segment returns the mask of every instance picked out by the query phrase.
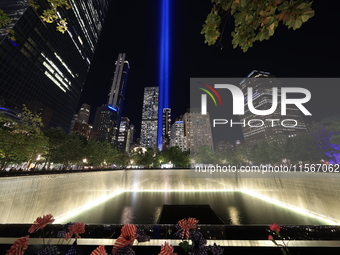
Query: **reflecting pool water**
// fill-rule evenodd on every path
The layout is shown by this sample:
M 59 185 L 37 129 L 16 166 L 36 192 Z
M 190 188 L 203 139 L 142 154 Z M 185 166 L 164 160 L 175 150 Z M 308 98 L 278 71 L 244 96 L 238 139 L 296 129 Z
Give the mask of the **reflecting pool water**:
M 326 223 L 319 220 L 270 203 L 240 192 L 231 191 L 231 192 L 155 192 L 144 192 L 140 191 L 136 192 L 125 192 L 95 207 L 73 216 L 65 220 L 65 223 L 71 221 L 78 221 L 87 223 L 104 224 L 124 224 L 128 223 L 139 224 L 156 224 L 161 212 L 163 205 L 209 205 L 224 222 L 229 225 L 260 224 L 271 224 L 274 222 L 286 225 L 325 225 Z

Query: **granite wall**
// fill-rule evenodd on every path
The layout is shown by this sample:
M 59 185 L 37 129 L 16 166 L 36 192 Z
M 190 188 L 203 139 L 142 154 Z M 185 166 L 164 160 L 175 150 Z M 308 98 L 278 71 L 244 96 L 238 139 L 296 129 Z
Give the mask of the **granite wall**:
M 232 190 L 244 192 L 256 196 L 261 196 L 310 211 L 316 215 L 321 215 L 340 223 L 340 205 L 339 201 L 340 193 L 339 179 L 337 173 L 321 173 L 310 175 L 303 173 L 275 173 L 252 176 L 247 173 L 232 173 L 228 175 L 224 173 L 206 174 L 194 179 L 191 170 L 120 170 L 118 171 L 88 172 L 63 174 L 40 175 L 20 177 L 10 177 L 0 178 L 0 223 L 31 223 L 39 216 L 50 214 L 57 218 L 66 213 L 92 202 L 106 199 L 116 192 L 123 191 L 152 190 L 156 192 L 160 190 L 198 190 L 202 191 L 225 190 Z

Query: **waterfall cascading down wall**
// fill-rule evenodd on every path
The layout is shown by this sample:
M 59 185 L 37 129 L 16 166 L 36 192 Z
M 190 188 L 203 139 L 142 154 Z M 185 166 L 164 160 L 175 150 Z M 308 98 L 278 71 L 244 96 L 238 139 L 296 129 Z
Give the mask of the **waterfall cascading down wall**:
M 247 174 L 226 178 L 191 178 L 189 169 L 181 170 L 125 170 L 72 173 L 13 177 L 5 177 L 0 179 L 0 223 L 32 223 L 37 217 L 51 213 L 57 219 L 67 213 L 80 208 L 84 208 L 87 204 L 106 200 L 118 192 L 131 191 L 156 191 L 170 192 L 174 190 L 189 191 L 210 191 L 233 190 L 243 192 L 256 197 L 260 196 L 288 205 L 311 212 L 316 215 L 320 215 L 332 220 L 334 224 L 340 222 L 338 197 L 340 196 L 340 189 L 337 178 L 331 178 L 330 173 L 320 174 L 313 178 L 304 178 L 303 174 L 294 174 L 294 178 L 283 177 L 274 172 L 271 178 L 246 178 Z

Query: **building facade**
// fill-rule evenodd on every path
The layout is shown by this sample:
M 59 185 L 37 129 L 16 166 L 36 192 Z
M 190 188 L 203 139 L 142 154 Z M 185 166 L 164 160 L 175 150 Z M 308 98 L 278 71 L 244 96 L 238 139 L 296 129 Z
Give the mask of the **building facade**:
M 21 109 L 24 103 L 32 111 L 41 113 L 43 123 L 45 128 L 61 126 L 67 133 L 69 131 L 72 117 L 75 112 L 85 80 L 102 28 L 109 5 L 110 0 L 69 1 L 71 9 L 58 8 L 58 14 L 61 19 L 66 18 L 68 29 L 64 34 L 56 30 L 56 24 L 44 23 L 40 17 L 44 9 L 50 8 L 46 0 L 34 1 L 40 6 L 37 10 L 28 5 L 27 1 L 13 0 L 5 0 L 0 2 L 0 7 L 12 20 L 8 27 L 14 31 L 15 41 L 10 38 L 4 28 L 0 29 L 0 106 L 12 109 Z
M 96 132 L 93 130 L 93 126 L 89 125 L 88 123 L 76 122 L 74 125 L 72 132 L 73 133 L 78 133 L 86 137 L 88 141 L 90 138 L 91 140 L 95 140 L 96 136 Z
M 108 142 L 112 140 L 111 134 L 110 130 L 114 127 L 113 126 L 111 119 L 111 112 L 108 108 L 108 104 L 107 106 L 106 104 L 99 107 L 97 107 L 96 113 L 94 121 L 94 130 L 96 133 L 96 141 L 102 141 L 100 142 L 108 141 Z
M 127 84 L 128 75 L 130 67 L 129 63 L 126 59 L 126 53 L 120 53 L 115 64 L 115 70 L 113 75 L 112 82 L 109 92 L 108 102 L 97 108 L 95 117 L 94 122 L 94 129 L 97 135 L 96 140 L 99 141 L 106 141 L 113 144 L 118 144 L 118 137 L 121 117 L 124 99 L 124 96 Z
M 108 104 L 108 108 L 111 112 L 110 118 L 112 122 L 113 127 L 110 134 L 113 138 L 113 143 L 116 143 L 119 128 L 123 105 L 124 99 L 130 67 L 129 63 L 126 59 L 126 53 L 119 53 L 117 60 L 115 63 L 115 69 L 110 90 L 109 95 Z
M 169 108 L 165 108 L 163 109 L 162 124 L 162 149 L 164 149 L 169 148 L 170 142 L 171 124 L 171 109 Z
M 158 109 L 159 91 L 159 87 L 145 87 L 144 92 L 142 115 L 141 131 L 140 140 L 140 145 L 145 148 L 152 148 L 157 151 L 158 143 L 157 145 L 158 131 Z
M 240 87 L 246 99 L 251 96 L 252 97 L 253 105 L 256 110 L 267 110 L 271 108 L 273 103 L 273 87 L 278 87 L 278 97 L 277 108 L 272 114 L 266 115 L 256 115 L 249 111 L 248 100 L 245 100 L 245 114 L 240 116 L 240 122 L 243 123 L 242 130 L 244 137 L 245 143 L 256 143 L 261 140 L 271 139 L 275 139 L 279 137 L 292 137 L 301 132 L 305 132 L 307 128 L 298 108 L 294 105 L 290 105 L 287 108 L 287 112 L 285 116 L 281 116 L 281 107 L 280 92 L 281 82 L 274 76 L 267 72 L 253 70 L 240 84 Z M 253 87 L 253 95 L 248 95 L 247 90 L 248 87 Z M 296 120 L 296 127 L 294 121 L 285 121 L 285 127 L 281 123 L 285 119 Z M 276 121 L 265 121 L 271 119 Z M 248 126 L 249 120 L 252 124 Z
M 77 121 L 81 123 L 85 123 L 88 124 L 88 122 L 90 115 L 90 106 L 87 104 L 82 104 L 81 108 L 79 109 L 78 114 Z
M 187 149 L 192 153 L 196 152 L 202 146 L 207 145 L 212 150 L 214 150 L 212 133 L 211 129 L 210 120 L 210 116 L 208 111 L 206 115 L 201 115 L 201 109 L 197 109 L 193 108 L 183 116 L 185 128 L 185 135 L 187 138 Z
M 130 124 L 130 120 L 126 117 L 122 117 L 120 123 L 119 129 L 118 131 L 117 144 L 118 148 L 122 149 L 122 150 L 126 151 L 127 147 L 129 147 L 130 140 L 128 139 L 130 138 L 129 134 Z
M 173 125 L 171 127 L 171 132 L 170 147 L 173 147 L 178 146 L 181 150 L 182 152 L 187 151 L 187 140 L 185 134 L 185 130 L 184 121 L 175 121 Z

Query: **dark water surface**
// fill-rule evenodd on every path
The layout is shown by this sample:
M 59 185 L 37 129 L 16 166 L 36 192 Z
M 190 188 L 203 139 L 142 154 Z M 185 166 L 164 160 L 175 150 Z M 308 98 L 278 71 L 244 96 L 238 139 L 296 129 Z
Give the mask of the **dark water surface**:
M 325 225 L 326 223 L 322 221 L 267 202 L 240 192 L 125 192 L 112 198 L 104 203 L 85 211 L 66 220 L 65 223 L 71 221 L 78 221 L 86 223 L 105 224 L 124 224 L 128 223 L 139 224 L 156 224 L 161 212 L 162 205 L 209 205 L 226 224 L 236 225 L 253 224 L 271 224 L 275 222 L 283 225 Z

